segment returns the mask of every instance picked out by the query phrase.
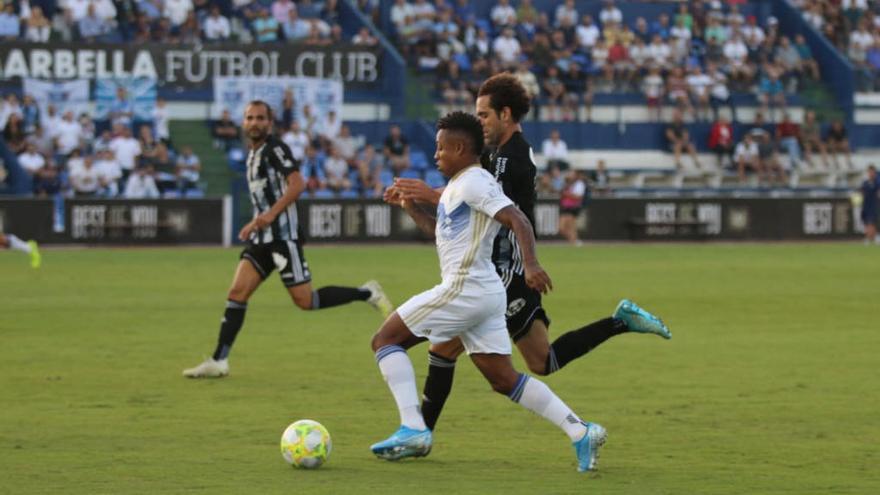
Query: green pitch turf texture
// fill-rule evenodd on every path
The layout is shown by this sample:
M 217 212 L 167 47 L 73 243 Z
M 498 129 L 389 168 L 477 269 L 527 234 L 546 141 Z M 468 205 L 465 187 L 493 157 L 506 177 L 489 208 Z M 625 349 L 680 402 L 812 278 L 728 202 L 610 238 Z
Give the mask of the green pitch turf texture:
M 231 357 L 231 376 L 221 380 L 186 380 L 180 370 L 198 363 L 213 347 L 238 251 L 206 248 L 45 250 L 43 268 L 33 272 L 20 252 L 0 251 L 0 494 L 206 493 L 211 494 L 563 494 L 790 494 L 880 494 L 880 320 L 880 249 L 853 244 L 540 246 L 539 252 L 556 288 L 546 301 L 554 335 L 608 315 L 621 297 L 629 297 L 663 317 L 674 332 L 674 340 L 635 334 L 619 336 L 545 380 L 579 415 L 607 426 L 609 438 L 596 473 L 578 474 L 570 442 L 557 428 L 492 392 L 467 359 L 459 361 L 454 390 L 437 430 L 433 451 L 428 458 L 391 463 L 373 458 L 367 447 L 397 429 L 398 414 L 368 345 L 381 320 L 365 303 L 309 313 L 295 309 L 275 276 L 250 301 L 244 328 Z M 431 246 L 306 247 L 317 286 L 355 284 L 377 277 L 397 303 L 438 280 L 437 260 Z M 282 429 L 301 417 L 319 420 L 330 430 L 335 445 L 327 465 L 316 471 L 295 470 L 283 462 L 278 445 Z M 411 350 L 420 386 L 426 371 L 426 345 Z

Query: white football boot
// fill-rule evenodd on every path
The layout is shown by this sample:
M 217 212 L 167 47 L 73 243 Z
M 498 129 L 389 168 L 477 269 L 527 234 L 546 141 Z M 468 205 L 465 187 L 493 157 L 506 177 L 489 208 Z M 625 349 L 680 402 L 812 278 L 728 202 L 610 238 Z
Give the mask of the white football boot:
M 221 378 L 227 376 L 229 373 L 228 359 L 216 360 L 208 358 L 203 362 L 195 367 L 183 370 L 183 376 L 190 378 Z

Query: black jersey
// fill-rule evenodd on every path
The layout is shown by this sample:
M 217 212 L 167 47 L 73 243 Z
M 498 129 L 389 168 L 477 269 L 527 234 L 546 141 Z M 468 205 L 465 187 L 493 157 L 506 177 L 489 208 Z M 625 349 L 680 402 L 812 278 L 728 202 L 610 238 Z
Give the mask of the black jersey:
M 536 200 L 536 168 L 531 147 L 520 132 L 515 132 L 508 141 L 482 160 L 484 168 L 490 172 L 501 185 L 504 192 L 526 216 L 534 229 L 534 208 Z M 523 275 L 522 254 L 512 231 L 502 227 L 494 240 L 492 259 L 505 286 L 509 285 L 512 275 Z
M 278 138 L 271 136 L 259 148 L 249 150 L 246 162 L 247 168 L 246 175 L 255 217 L 269 211 L 274 204 L 287 190 L 287 176 L 299 169 L 299 163 L 294 159 L 288 146 Z M 297 240 L 299 226 L 295 201 L 290 205 L 266 228 L 252 233 L 249 240 L 255 244 L 263 244 L 278 240 Z

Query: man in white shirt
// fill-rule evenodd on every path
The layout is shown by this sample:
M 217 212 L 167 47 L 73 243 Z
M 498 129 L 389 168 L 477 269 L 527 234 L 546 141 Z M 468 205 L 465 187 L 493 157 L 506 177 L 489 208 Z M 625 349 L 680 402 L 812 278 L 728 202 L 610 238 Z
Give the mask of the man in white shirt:
M 94 166 L 92 156 L 84 157 L 80 166 L 70 167 L 70 183 L 76 196 L 94 196 L 100 188 L 100 177 L 98 171 Z
M 154 134 L 158 140 L 166 143 L 170 143 L 169 113 L 165 100 L 162 98 L 157 98 L 156 105 L 152 112 L 154 127 Z
M 556 129 L 552 129 L 549 137 L 542 142 L 542 153 L 547 162 L 548 169 L 554 165 L 561 170 L 567 170 L 570 166 L 568 159 L 568 150 L 567 145 L 564 141 L 560 139 L 560 132 Z
M 411 4 L 407 3 L 406 0 L 396 0 L 390 11 L 390 18 L 392 22 L 397 28 L 398 32 L 402 31 L 407 24 L 409 19 L 413 17 L 414 15 Z
M 758 144 L 755 141 L 752 133 L 748 131 L 741 142 L 736 145 L 734 152 L 734 162 L 736 163 L 737 171 L 740 182 L 745 182 L 747 170 L 754 171 L 761 175 Z
M 164 0 L 163 17 L 167 17 L 171 21 L 172 26 L 176 27 L 182 25 L 185 21 L 189 14 L 194 8 L 191 0 Z
M 119 164 L 116 160 L 111 150 L 106 149 L 97 153 L 94 167 L 97 171 L 101 188 L 100 195 L 108 197 L 116 197 L 119 193 L 119 182 L 122 177 L 122 170 Z
M 521 53 L 521 46 L 514 36 L 513 28 L 506 28 L 501 35 L 493 41 L 492 49 L 500 63 L 505 67 L 510 67 L 516 63 Z
M 516 10 L 509 4 L 509 0 L 499 0 L 498 4 L 491 9 L 490 17 L 494 25 L 498 28 L 513 26 L 516 22 Z
M 178 180 L 181 184 L 181 190 L 189 188 L 195 187 L 200 177 L 201 164 L 198 156 L 193 153 L 192 147 L 187 145 L 183 147 L 181 153 L 178 157 L 176 165 Z
M 601 34 L 597 26 L 593 22 L 591 15 L 584 15 L 582 18 L 581 24 L 576 27 L 576 37 L 580 51 L 584 53 L 589 53 Z
M 204 21 L 203 28 L 203 32 L 206 40 L 210 42 L 218 42 L 227 40 L 230 36 L 231 33 L 229 20 L 225 17 L 221 15 L 219 7 L 215 6 L 211 6 L 210 14 Z
M 134 173 L 130 175 L 126 183 L 123 196 L 129 199 L 145 199 L 158 198 L 160 194 L 157 187 L 149 167 L 141 166 L 135 169 Z
M 31 176 L 32 176 L 45 165 L 46 161 L 44 156 L 37 152 L 36 147 L 33 143 L 28 143 L 24 152 L 18 155 L 18 164 Z
M 563 4 L 558 6 L 555 12 L 555 27 L 568 26 L 575 26 L 577 23 L 579 15 L 575 5 L 575 0 L 566 0 Z
M 74 119 L 74 115 L 72 111 L 66 111 L 63 116 L 62 120 L 58 123 L 56 128 L 57 138 L 57 148 L 59 153 L 63 155 L 67 155 L 72 151 L 80 146 L 80 140 L 82 136 L 82 126 Z
M 698 120 L 708 120 L 710 89 L 713 83 L 712 78 L 703 72 L 698 65 L 692 69 L 691 74 L 687 76 L 686 80 L 694 107 L 696 116 Z
M 123 176 L 127 177 L 135 167 L 138 158 L 142 151 L 139 141 L 132 137 L 130 128 L 122 126 L 116 126 L 116 136 L 111 140 L 110 147 L 123 172 Z
M 319 128 L 319 135 L 323 138 L 329 141 L 332 141 L 338 137 L 341 129 L 342 123 L 340 119 L 337 116 L 335 111 L 330 110 L 321 121 Z
M 600 23 L 604 26 L 610 22 L 616 23 L 617 25 L 621 25 L 623 21 L 623 16 L 621 11 L 615 5 L 614 0 L 606 0 L 604 6 L 599 15 Z
M 392 436 L 370 447 L 376 457 L 388 460 L 428 455 L 434 441 L 420 410 L 413 366 L 406 352 L 407 348 L 426 339 L 436 344 L 459 338 L 467 353 L 495 390 L 560 427 L 574 444 L 580 472 L 594 469 L 599 448 L 605 443 L 605 429 L 597 424 L 584 422 L 540 380 L 517 372 L 510 363 L 511 345 L 506 332 L 505 312 L 507 305 L 504 285 L 495 271 L 491 258 L 495 235 L 503 225 L 513 232 L 523 256 L 526 282 L 531 289 L 546 293 L 553 285 L 535 257 L 534 234 L 527 218 L 504 193 L 491 174 L 478 165 L 483 146 L 482 130 L 478 119 L 458 111 L 441 119 L 438 125 L 436 158 L 441 173 L 452 178 L 440 197 L 436 218 L 407 200 L 390 195 L 387 200 L 399 203 L 425 233 L 434 233 L 441 267 L 441 284 L 411 298 L 392 314 L 373 337 L 371 344 L 379 368 L 398 406 L 401 426 Z
M 290 148 L 292 156 L 297 160 L 302 160 L 305 156 L 305 151 L 309 144 L 309 137 L 301 128 L 300 124 L 297 120 L 293 120 L 289 129 L 282 135 L 281 139 Z

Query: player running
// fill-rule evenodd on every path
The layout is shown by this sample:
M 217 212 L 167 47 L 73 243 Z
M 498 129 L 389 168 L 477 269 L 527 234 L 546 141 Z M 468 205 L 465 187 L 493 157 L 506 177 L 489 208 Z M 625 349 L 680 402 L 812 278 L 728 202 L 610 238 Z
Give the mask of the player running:
M 541 305 L 541 294 L 526 284 L 522 253 L 517 242 L 515 233 L 508 228 L 501 228 L 493 244 L 492 261 L 507 291 L 506 319 L 508 331 L 531 372 L 543 376 L 556 372 L 570 362 L 586 354 L 611 337 L 625 332 L 652 333 L 670 340 L 671 333 L 661 320 L 627 299 L 620 301 L 613 315 L 562 335 L 550 344 L 548 328 L 551 321 Z M 486 146 L 495 149 L 492 153 L 483 156 L 483 166 L 501 185 L 504 192 L 534 225 L 535 184 L 536 168 L 531 147 L 522 134 L 519 123 L 529 110 L 530 102 L 526 91 L 516 78 L 508 74 L 498 74 L 486 80 L 480 88 L 476 102 L 476 113 L 481 123 Z M 429 371 L 424 385 L 422 411 L 428 427 L 433 431 L 452 386 L 456 359 L 465 349 L 458 338 L 444 343 L 432 344 L 429 351 Z M 398 194 L 411 202 L 438 204 L 440 194 L 421 181 L 412 179 L 400 179 L 386 192 L 385 199 L 391 203 L 398 201 Z
M 253 220 L 241 229 L 238 239 L 249 242 L 242 252 L 227 299 L 216 348 L 212 356 L 197 366 L 183 371 L 183 375 L 190 378 L 223 377 L 229 373 L 228 356 L 235 339 L 243 324 L 248 299 L 271 273 L 276 268 L 295 305 L 304 310 L 324 309 L 356 301 L 365 301 L 380 310 L 385 318 L 393 310 L 392 305 L 378 283 L 370 280 L 360 288 L 329 286 L 313 290 L 311 284 L 311 274 L 302 250 L 302 236 L 299 231 L 296 201 L 304 189 L 304 181 L 299 171 L 299 165 L 286 144 L 272 134 L 272 112 L 267 103 L 255 99 L 246 106 L 243 127 L 249 141 L 246 176 L 254 209 Z
M 532 290 L 545 293 L 552 288 L 551 280 L 539 264 L 535 254 L 535 239 L 529 221 L 505 194 L 493 176 L 479 165 L 479 157 L 484 144 L 480 121 L 470 115 L 457 111 L 439 120 L 435 158 L 441 172 L 450 179 L 438 202 L 436 217 L 405 199 L 398 201 L 424 231 L 435 234 L 442 281 L 435 287 L 411 298 L 386 320 L 372 340 L 372 347 L 380 370 L 399 408 L 401 426 L 391 437 L 370 447 L 374 455 L 389 460 L 427 455 L 432 445 L 432 434 L 420 412 L 414 370 L 406 349 L 427 338 L 435 345 L 457 339 L 495 390 L 553 423 L 569 436 L 575 449 L 579 472 L 595 469 L 598 450 L 605 441 L 605 429 L 599 425 L 584 422 L 540 380 L 517 372 L 510 361 L 511 345 L 505 330 L 505 288 L 492 263 L 493 241 L 501 225 L 515 233 L 525 284 Z
M 29 255 L 32 268 L 36 269 L 41 266 L 41 255 L 36 241 L 30 240 L 25 242 L 13 234 L 5 234 L 0 231 L 0 249 L 11 249 L 23 252 Z

